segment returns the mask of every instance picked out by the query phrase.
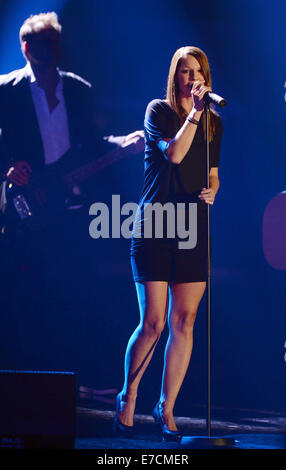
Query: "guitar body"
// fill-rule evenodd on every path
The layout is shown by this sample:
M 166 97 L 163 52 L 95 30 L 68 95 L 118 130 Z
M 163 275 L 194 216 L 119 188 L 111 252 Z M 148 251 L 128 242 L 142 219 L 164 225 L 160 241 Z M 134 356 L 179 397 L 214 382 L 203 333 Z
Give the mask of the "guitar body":
M 6 230 L 11 231 L 20 232 L 24 230 L 33 230 L 31 231 L 41 230 L 48 224 L 53 222 L 56 216 L 59 216 L 66 209 L 70 192 L 63 183 L 62 176 L 62 170 L 56 163 L 49 168 L 45 168 L 41 171 L 36 173 L 32 173 L 29 184 L 20 186 L 7 182 L 6 190 L 7 208 L 4 217 Z
M 64 195 L 61 189 L 57 186 L 50 186 L 43 179 L 42 184 L 32 182 L 25 186 L 18 186 L 14 184 L 8 184 L 6 189 L 7 209 L 5 216 L 6 222 L 18 229 L 29 229 L 34 230 L 43 227 L 55 212 L 59 212 L 59 208 L 64 208 Z
M 271 200 L 266 207 L 263 219 L 263 249 L 265 258 L 272 267 L 278 270 L 286 270 L 286 191 L 283 191 Z

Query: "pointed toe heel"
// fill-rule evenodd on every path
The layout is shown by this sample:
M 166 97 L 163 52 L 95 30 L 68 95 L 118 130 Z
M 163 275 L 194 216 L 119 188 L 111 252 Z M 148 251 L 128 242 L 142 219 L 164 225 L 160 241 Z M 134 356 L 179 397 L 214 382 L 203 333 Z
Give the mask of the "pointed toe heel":
M 131 426 L 123 424 L 118 417 L 118 413 L 120 405 L 121 397 L 121 393 L 119 393 L 116 398 L 116 411 L 113 423 L 113 430 L 116 435 L 122 437 L 131 438 L 134 434 L 134 426 Z
M 178 431 L 172 431 L 168 429 L 160 412 L 159 407 L 159 402 L 158 402 L 153 411 L 153 417 L 156 423 L 159 427 L 161 432 L 161 434 L 163 441 L 180 442 L 182 436 L 180 432 Z

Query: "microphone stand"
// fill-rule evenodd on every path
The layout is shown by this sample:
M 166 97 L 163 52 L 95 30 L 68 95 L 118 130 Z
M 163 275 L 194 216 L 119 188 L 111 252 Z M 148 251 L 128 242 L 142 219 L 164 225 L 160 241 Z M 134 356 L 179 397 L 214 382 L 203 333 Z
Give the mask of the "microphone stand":
M 207 203 L 207 279 L 206 302 L 207 344 L 207 416 L 206 420 L 207 436 L 194 437 L 190 436 L 184 436 L 181 440 L 181 446 L 187 448 L 228 448 L 234 446 L 237 441 L 229 437 L 227 438 L 223 436 L 212 437 L 211 432 L 211 252 L 210 229 L 210 207 Z M 206 188 L 209 188 L 210 156 L 210 139 L 209 134 L 210 112 L 210 107 L 209 103 L 205 103 L 205 108 L 204 108 L 206 120 Z

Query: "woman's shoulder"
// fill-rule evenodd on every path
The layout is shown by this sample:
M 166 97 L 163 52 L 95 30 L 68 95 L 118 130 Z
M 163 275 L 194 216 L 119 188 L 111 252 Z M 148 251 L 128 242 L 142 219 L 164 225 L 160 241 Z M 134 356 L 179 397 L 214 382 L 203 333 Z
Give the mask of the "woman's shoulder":
M 145 114 L 145 118 L 149 119 L 150 118 L 154 118 L 155 119 L 160 117 L 164 118 L 164 116 L 168 116 L 168 118 L 170 118 L 172 114 L 176 114 L 168 103 L 167 100 L 161 99 L 153 99 L 148 103 Z
M 149 110 L 158 110 L 156 111 L 164 110 L 168 110 L 172 111 L 172 109 L 170 105 L 168 104 L 167 100 L 163 99 L 152 99 L 148 104 L 146 109 Z

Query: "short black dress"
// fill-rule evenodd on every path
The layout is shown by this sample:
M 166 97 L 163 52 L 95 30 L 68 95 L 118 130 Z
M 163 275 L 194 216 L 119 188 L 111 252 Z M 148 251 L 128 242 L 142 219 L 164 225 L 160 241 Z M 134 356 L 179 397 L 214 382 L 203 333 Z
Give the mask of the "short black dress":
M 166 159 L 156 143 L 158 139 L 172 139 L 177 133 L 181 127 L 179 117 L 175 111 L 168 105 L 167 101 L 156 99 L 149 103 L 146 110 L 144 125 L 145 137 L 145 163 L 143 188 L 133 226 L 131 241 L 130 256 L 134 282 L 156 281 L 179 282 L 193 282 L 206 281 L 207 277 L 207 204 L 198 198 L 202 188 L 206 186 L 206 143 L 201 119 L 197 129 L 190 149 L 180 164 L 173 164 Z M 219 163 L 219 156 L 222 131 L 221 118 L 215 115 L 216 123 L 216 129 L 214 137 L 210 144 L 210 167 L 217 167 Z

